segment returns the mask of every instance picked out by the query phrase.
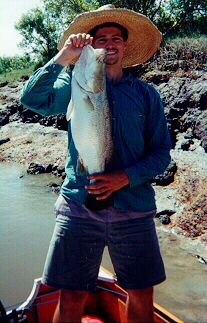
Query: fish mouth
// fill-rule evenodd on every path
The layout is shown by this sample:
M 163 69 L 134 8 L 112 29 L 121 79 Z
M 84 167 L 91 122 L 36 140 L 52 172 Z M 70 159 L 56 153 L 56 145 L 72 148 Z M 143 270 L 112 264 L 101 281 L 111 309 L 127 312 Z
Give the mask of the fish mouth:
M 96 61 L 99 62 L 104 61 L 105 57 L 106 57 L 106 53 L 104 53 L 106 52 L 102 53 L 97 56 L 96 57 Z

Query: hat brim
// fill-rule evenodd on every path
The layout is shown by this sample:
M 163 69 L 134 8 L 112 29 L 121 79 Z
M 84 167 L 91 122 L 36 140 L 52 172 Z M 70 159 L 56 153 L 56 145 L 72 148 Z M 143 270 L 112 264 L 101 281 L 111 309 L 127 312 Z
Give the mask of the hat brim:
M 110 8 L 108 9 L 91 11 L 79 14 L 69 26 L 69 27 L 65 32 L 59 43 L 58 47 L 59 51 L 63 46 L 68 37 L 72 34 L 83 33 L 88 33 L 92 29 L 98 25 L 108 22 L 114 22 L 119 24 L 125 27 L 128 31 L 128 45 L 123 58 L 123 67 L 129 67 L 144 63 L 150 59 L 157 50 L 159 48 L 162 37 L 162 35 L 155 25 L 145 16 L 128 9 Z M 75 61 L 71 62 L 75 64 Z

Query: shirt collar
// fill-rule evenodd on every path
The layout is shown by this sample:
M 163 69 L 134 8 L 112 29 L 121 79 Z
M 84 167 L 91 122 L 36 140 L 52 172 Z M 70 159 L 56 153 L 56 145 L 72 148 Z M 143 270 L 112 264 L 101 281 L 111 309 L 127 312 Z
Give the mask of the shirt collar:
M 112 84 L 124 83 L 126 82 L 132 84 L 133 82 L 133 77 L 129 72 L 128 75 L 127 75 L 123 78 L 120 80 L 116 82 L 112 83 L 110 79 L 106 76 L 106 82 Z

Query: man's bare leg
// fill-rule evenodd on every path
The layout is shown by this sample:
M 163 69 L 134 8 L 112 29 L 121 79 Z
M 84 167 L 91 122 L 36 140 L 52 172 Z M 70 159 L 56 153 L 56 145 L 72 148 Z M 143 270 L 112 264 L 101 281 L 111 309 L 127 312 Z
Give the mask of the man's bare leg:
M 61 290 L 60 295 L 59 301 L 57 306 L 55 312 L 53 319 L 53 323 L 69 322 L 76 323 L 74 322 L 81 323 L 82 315 L 84 306 L 88 295 L 88 291 L 75 291 Z
M 140 322 L 144 323 L 145 322 L 149 323 L 154 322 L 154 318 L 153 297 L 153 287 L 151 288 L 136 290 L 129 290 L 127 291 L 129 296 L 128 295 L 127 306 L 127 321 L 128 323 L 135 322 Z

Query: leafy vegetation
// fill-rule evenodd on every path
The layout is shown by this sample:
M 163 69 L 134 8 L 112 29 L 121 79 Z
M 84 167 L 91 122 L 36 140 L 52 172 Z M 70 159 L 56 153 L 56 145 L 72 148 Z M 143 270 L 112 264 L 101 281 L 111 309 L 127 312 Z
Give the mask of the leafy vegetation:
M 47 8 L 43 11 L 38 8 L 34 8 L 36 9 L 31 9 L 28 13 L 23 15 L 19 22 L 15 26 L 20 33 L 23 37 L 23 41 L 19 45 L 20 47 L 25 48 L 29 50 L 29 52 L 33 53 L 41 59 L 44 63 L 54 56 L 57 51 L 57 39 L 60 37 L 59 32 L 60 28 L 58 28 L 58 22 L 53 17 L 51 13 Z
M 0 74 L 9 72 L 15 69 L 25 68 L 31 65 L 31 59 L 29 55 L 21 56 L 15 55 L 17 56 L 7 57 L 0 57 Z
M 186 71 L 193 69 L 206 69 L 207 67 L 206 62 L 207 64 L 207 36 L 201 36 L 199 37 L 178 37 L 164 41 L 160 49 L 152 60 L 152 65 L 156 60 L 157 66 L 160 70 L 167 70 L 170 64 L 172 70 L 176 70 L 180 68 Z
M 8 72 L 0 74 L 0 83 L 4 83 L 5 82 L 9 84 L 11 86 L 15 84 L 19 79 L 24 78 L 24 79 L 28 76 L 29 76 L 33 73 L 35 65 L 33 64 L 31 64 L 31 66 L 24 68 L 15 69 L 10 72 Z

